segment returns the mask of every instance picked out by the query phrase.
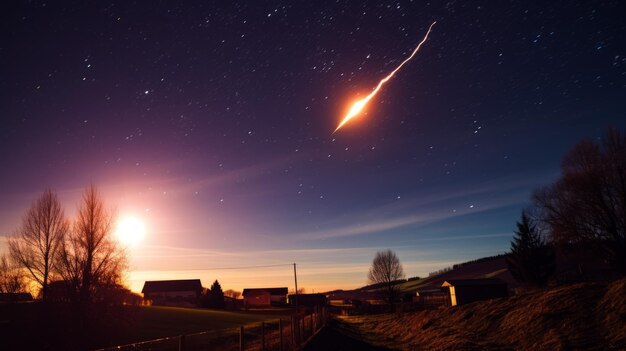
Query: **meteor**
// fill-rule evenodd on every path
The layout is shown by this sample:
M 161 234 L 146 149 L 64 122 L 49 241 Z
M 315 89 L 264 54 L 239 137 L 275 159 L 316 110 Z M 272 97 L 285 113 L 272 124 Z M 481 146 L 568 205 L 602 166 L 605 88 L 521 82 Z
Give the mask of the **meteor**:
M 395 69 L 391 73 L 381 80 L 373 91 L 368 95 L 364 98 L 355 102 L 352 106 L 347 114 L 340 123 L 332 134 L 336 132 L 348 122 L 359 114 L 370 100 L 375 96 L 386 82 L 391 79 L 398 70 L 409 61 L 413 58 L 427 39 L 430 33 L 433 26 L 435 25 L 436 21 L 429 26 L 429 27 L 427 32 L 421 42 L 417 46 L 410 56 L 406 59 Z

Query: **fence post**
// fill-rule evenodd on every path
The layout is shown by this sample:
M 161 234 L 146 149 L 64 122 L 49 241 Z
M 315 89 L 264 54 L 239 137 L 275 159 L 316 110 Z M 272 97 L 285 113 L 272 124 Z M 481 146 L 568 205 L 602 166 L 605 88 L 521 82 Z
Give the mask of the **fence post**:
M 320 329 L 323 325 L 323 308 L 318 306 L 318 329 Z
M 282 319 L 279 319 L 278 328 L 279 326 L 279 351 L 283 351 L 283 326 Z
M 310 316 L 310 331 L 311 331 L 310 335 L 311 337 L 314 333 L 314 312 L 312 312 Z
M 264 351 L 265 351 L 265 323 L 263 322 L 261 322 L 261 350 Z
M 296 318 L 296 330 L 297 336 L 296 334 L 296 339 L 298 346 L 301 342 L 301 333 L 302 329 L 301 324 L 301 319 L 299 315 L 297 315 Z
M 245 343 L 244 330 L 244 326 L 240 326 L 239 335 L 240 336 L 239 341 L 240 346 L 239 349 L 240 351 L 244 351 L 245 349 Z
M 183 334 L 182 333 L 179 337 L 179 341 L 178 350 L 180 351 L 184 351 L 185 349 L 185 335 Z
M 290 320 L 291 322 L 291 334 L 292 344 L 294 347 L 294 349 L 296 344 L 295 327 L 295 323 L 294 316 L 292 315 Z

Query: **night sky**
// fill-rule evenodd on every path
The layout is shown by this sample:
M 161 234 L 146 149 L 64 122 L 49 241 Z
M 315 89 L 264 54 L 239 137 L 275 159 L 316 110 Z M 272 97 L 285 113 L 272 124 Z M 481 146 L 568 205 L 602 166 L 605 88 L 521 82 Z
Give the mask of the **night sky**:
M 528 205 L 531 192 L 557 178 L 562 157 L 580 138 L 599 138 L 609 126 L 626 129 L 626 2 L 620 1 L 466 1 L 435 2 L 397 1 L 189 1 L 183 2 L 11 1 L 0 10 L 0 236 L 13 233 L 31 202 L 47 187 L 57 191 L 70 218 L 75 213 L 82 189 L 92 181 L 119 217 L 134 216 L 145 222 L 148 234 L 138 246 L 130 248 L 130 287 L 139 291 L 145 279 L 202 278 L 205 287 L 218 278 L 225 289 L 273 285 L 293 287 L 290 266 L 237 270 L 202 270 L 212 268 L 299 263 L 299 284 L 309 291 L 362 286 L 375 251 L 390 248 L 398 253 L 408 277 L 427 274 L 450 264 L 506 251 L 522 209 Z M 365 113 L 332 135 L 351 102 L 366 95 L 416 47 L 433 21 L 438 21 L 425 44 L 368 105 Z M 0 240 L 0 251 L 6 250 L 6 240 Z

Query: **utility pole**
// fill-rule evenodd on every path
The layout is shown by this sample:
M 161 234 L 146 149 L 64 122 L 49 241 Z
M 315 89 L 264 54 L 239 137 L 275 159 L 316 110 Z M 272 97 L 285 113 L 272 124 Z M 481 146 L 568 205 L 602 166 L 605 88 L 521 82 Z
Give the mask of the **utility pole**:
M 298 291 L 297 278 L 296 263 L 293 263 L 294 271 L 295 290 L 295 306 L 297 312 L 298 310 Z

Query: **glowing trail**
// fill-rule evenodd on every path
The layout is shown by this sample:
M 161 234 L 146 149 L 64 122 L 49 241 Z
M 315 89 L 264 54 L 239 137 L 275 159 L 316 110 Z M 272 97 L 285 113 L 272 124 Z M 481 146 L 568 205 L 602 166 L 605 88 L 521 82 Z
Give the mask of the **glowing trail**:
M 398 70 L 409 61 L 413 58 L 427 39 L 430 32 L 436 21 L 430 25 L 430 26 L 427 32 L 422 40 L 415 49 L 410 56 L 406 59 L 394 70 L 390 74 L 380 81 L 376 87 L 369 95 L 362 99 L 355 102 L 352 106 L 347 114 L 338 126 L 333 133 L 337 131 L 349 121 L 353 118 L 359 114 L 366 105 L 379 91 L 386 82 L 391 79 Z

